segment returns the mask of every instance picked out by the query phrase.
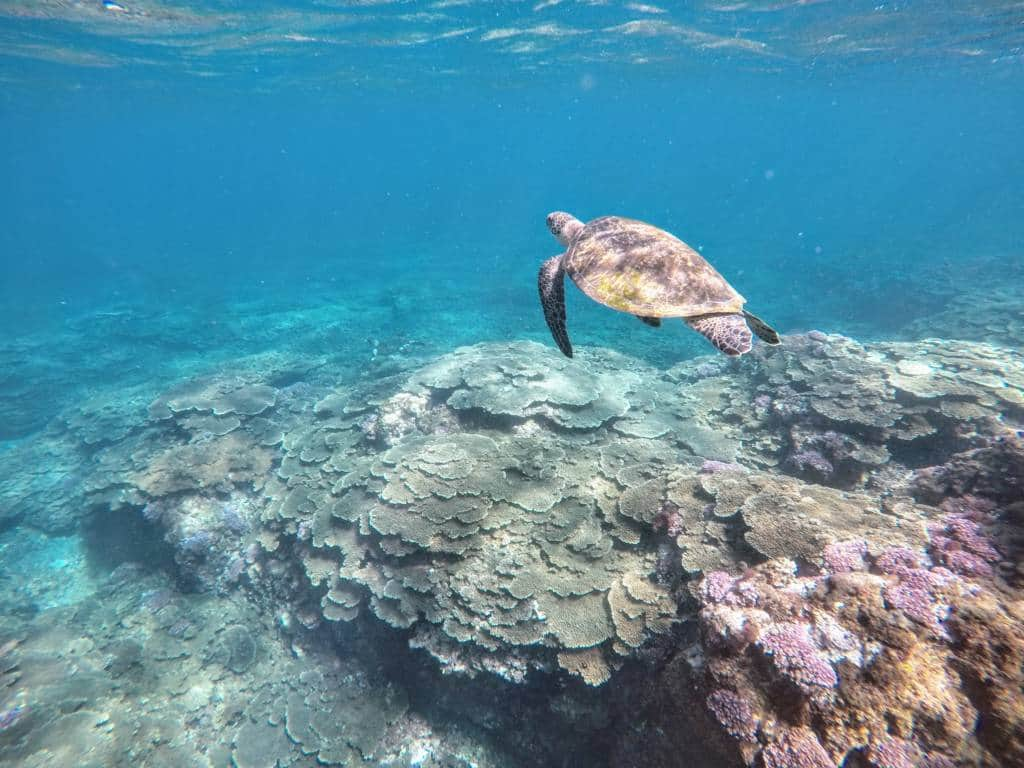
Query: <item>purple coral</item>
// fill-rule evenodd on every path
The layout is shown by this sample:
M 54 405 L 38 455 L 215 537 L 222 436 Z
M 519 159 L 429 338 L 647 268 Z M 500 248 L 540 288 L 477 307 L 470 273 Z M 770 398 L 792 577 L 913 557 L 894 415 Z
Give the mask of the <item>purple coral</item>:
M 915 745 L 902 739 L 896 738 L 886 738 L 872 744 L 868 751 L 869 764 L 875 768 L 915 768 L 919 763 L 921 754 Z
M 927 567 L 924 558 L 916 552 L 906 547 L 891 547 L 875 560 L 875 567 L 883 574 L 896 577 L 899 581 L 890 584 L 883 590 L 883 596 L 890 607 L 903 611 L 906 616 L 941 636 L 946 635 L 942 624 L 948 612 L 948 606 L 941 602 L 937 590 L 956 577 L 950 570 L 940 566 Z
M 806 625 L 785 622 L 769 627 L 759 638 L 758 643 L 764 652 L 771 657 L 774 665 L 780 674 L 796 683 L 800 688 L 808 692 L 816 688 L 832 688 L 839 682 L 836 673 L 830 662 L 819 652 L 811 640 Z
M 805 449 L 791 454 L 788 459 L 788 463 L 798 472 L 806 472 L 810 471 L 826 478 L 830 477 L 835 471 L 833 464 L 818 451 L 809 449 Z
M 953 550 L 942 555 L 941 559 L 953 572 L 967 576 L 991 576 L 993 572 L 991 566 L 983 559 L 971 552 L 960 550 Z
M 240 536 L 249 530 L 249 523 L 240 513 L 235 506 L 228 504 L 223 504 L 221 508 L 221 519 L 225 527 L 232 533 Z
M 726 602 L 737 580 L 725 571 L 714 571 L 707 574 L 698 589 L 703 602 L 712 605 L 722 604 Z
M 761 753 L 764 768 L 835 768 L 835 764 L 813 733 L 804 729 L 795 729 L 783 733 L 780 739 L 766 747 Z
M 664 502 L 652 522 L 652 526 L 655 531 L 664 530 L 666 534 L 674 538 L 679 536 L 684 531 L 685 523 L 678 506 L 671 502 Z
M 757 725 L 753 712 L 748 703 L 735 692 L 725 689 L 720 689 L 712 692 L 707 699 L 707 706 L 725 730 L 733 737 L 745 741 L 752 742 L 756 739 Z
M 876 559 L 875 564 L 879 571 L 887 575 L 902 576 L 910 571 L 920 569 L 922 565 L 922 559 L 917 553 L 905 547 L 891 547 L 884 552 Z
M 808 405 L 805 399 L 788 387 L 781 387 L 777 393 L 775 398 L 772 403 L 772 407 L 775 414 L 784 419 L 791 420 L 806 414 L 808 410 Z
M 734 577 L 723 571 L 714 571 L 707 574 L 699 587 L 698 593 L 703 604 L 707 606 L 725 605 L 734 606 L 756 606 L 760 599 L 760 594 L 754 584 L 739 577 Z
M 884 598 L 891 607 L 901 610 L 912 620 L 927 627 L 936 633 L 942 635 L 944 631 L 941 623 L 945 618 L 948 607 L 940 603 L 934 591 L 947 581 L 939 568 L 934 572 L 921 568 L 904 570 L 898 583 L 887 586 L 884 591 Z
M 931 530 L 931 546 L 936 560 L 942 563 L 954 572 L 967 576 L 992 576 L 992 564 L 1000 559 L 999 553 L 987 538 L 982 527 L 977 520 L 987 518 L 990 508 L 973 502 L 964 507 L 964 511 L 947 516 L 944 520 L 944 526 L 937 526 Z
M 200 530 L 182 539 L 179 543 L 179 549 L 184 555 L 200 558 L 205 557 L 208 553 L 213 543 L 214 539 L 213 535 L 208 531 L 204 530 Z
M 866 566 L 865 559 L 867 552 L 867 545 L 862 539 L 849 541 L 833 543 L 826 546 L 823 555 L 825 569 L 831 573 L 845 573 L 864 570 Z

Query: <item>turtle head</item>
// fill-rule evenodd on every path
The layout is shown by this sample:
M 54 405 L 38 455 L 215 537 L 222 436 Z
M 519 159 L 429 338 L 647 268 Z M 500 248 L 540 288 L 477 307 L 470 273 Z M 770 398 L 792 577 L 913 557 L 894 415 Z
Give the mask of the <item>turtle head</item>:
M 546 222 L 549 229 L 562 245 L 568 247 L 572 241 L 582 230 L 584 226 L 580 221 L 568 213 L 562 212 L 552 212 L 547 217 Z

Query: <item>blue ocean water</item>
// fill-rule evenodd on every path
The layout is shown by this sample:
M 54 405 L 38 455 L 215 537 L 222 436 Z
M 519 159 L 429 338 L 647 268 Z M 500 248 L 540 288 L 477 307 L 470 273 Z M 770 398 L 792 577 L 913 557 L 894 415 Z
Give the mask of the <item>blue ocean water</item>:
M 788 341 L 814 331 L 881 345 L 932 338 L 985 345 L 987 359 L 1016 361 L 1024 346 L 1024 13 L 1019 2 L 738 2 L 658 3 L 550 1 L 89 2 L 0 0 L 0 456 L 8 457 L 0 492 L 0 601 L 6 605 L 0 637 L 23 648 L 0 722 L 0 759 L 24 765 L 146 764 L 272 765 L 240 752 L 239 724 L 267 720 L 219 710 L 193 683 L 153 672 L 149 659 L 174 655 L 160 643 L 139 641 L 141 618 L 121 606 L 206 600 L 181 612 L 224 611 L 251 632 L 267 661 L 279 645 L 288 665 L 313 656 L 290 630 L 300 612 L 271 577 L 301 560 L 301 524 L 266 525 L 298 537 L 289 543 L 247 542 L 270 551 L 246 590 L 209 575 L 198 508 L 211 499 L 241 508 L 246 535 L 271 517 L 239 489 L 172 486 L 176 522 L 136 473 L 112 479 L 115 467 L 141 469 L 161 445 L 220 446 L 220 426 L 182 442 L 182 431 L 155 436 L 150 403 L 197 377 L 227 377 L 275 389 L 274 412 L 291 409 L 281 445 L 292 451 L 303 416 L 332 389 L 353 392 L 421 368 L 466 345 L 535 342 L 554 349 L 537 297 L 537 267 L 563 250 L 544 226 L 548 212 L 565 209 L 585 222 L 606 214 L 638 218 L 670 231 L 699 251 Z M 563 746 L 516 757 L 515 741 L 489 733 L 518 721 L 509 712 L 474 721 L 455 701 L 482 702 L 511 695 L 483 684 L 463 690 L 421 662 L 398 661 L 412 718 L 375 751 L 360 747 L 361 761 L 384 765 L 576 765 L 571 751 L 618 721 L 595 693 Z M 653 330 L 567 286 L 569 331 L 579 351 L 609 349 L 630 356 L 620 375 L 663 375 L 715 350 L 679 321 Z M 63 656 L 69 647 L 90 660 L 88 691 L 55 693 L 31 667 Z M 191 747 L 166 732 L 145 748 L 158 701 L 187 698 Z M 372 646 L 408 646 L 376 624 L 327 653 L 330 675 Z M 899 472 L 941 463 L 973 443 L 949 406 L 940 433 L 959 435 L 934 462 L 902 462 Z M 66 701 L 78 696 L 80 712 L 106 712 L 116 698 L 137 717 L 65 724 Z M 519 706 L 559 707 L 533 677 Z M 1019 428 L 1020 411 L 1000 401 L 993 412 L 1008 436 Z M 780 471 L 814 481 L 795 447 Z M 617 765 L 673 765 L 661 753 L 628 761 L 615 751 Z M 983 371 L 1009 391 L 1021 385 L 1009 369 Z M 162 627 L 179 639 L 200 622 L 176 618 Z M 31 644 L 53 621 L 68 624 L 67 635 Z M 187 460 L 213 467 L 228 448 Z M 273 455 L 262 472 L 281 472 L 290 459 Z M 233 417 L 231 408 L 202 405 L 195 412 Z M 274 761 L 302 765 L 312 749 Z M 129 522 L 111 522 L 110 513 L 131 508 Z M 357 764 L 323 752 L 320 764 Z M 118 669 L 112 695 L 102 670 Z M 871 472 L 856 488 L 881 488 Z M 962 403 L 974 395 L 957 389 L 948 402 Z M 883 418 L 855 438 L 889 427 Z M 134 598 L 118 585 L 141 584 Z

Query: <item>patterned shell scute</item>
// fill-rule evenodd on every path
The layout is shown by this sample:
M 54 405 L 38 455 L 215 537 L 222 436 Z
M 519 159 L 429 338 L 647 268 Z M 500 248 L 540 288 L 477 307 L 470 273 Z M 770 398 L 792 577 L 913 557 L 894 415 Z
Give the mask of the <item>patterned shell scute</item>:
M 656 317 L 687 317 L 716 312 L 730 313 L 739 312 L 745 301 L 701 255 L 671 234 L 646 223 L 619 217 L 610 216 L 596 219 L 588 223 L 567 252 L 564 265 L 568 274 L 584 293 L 597 302 L 627 313 Z

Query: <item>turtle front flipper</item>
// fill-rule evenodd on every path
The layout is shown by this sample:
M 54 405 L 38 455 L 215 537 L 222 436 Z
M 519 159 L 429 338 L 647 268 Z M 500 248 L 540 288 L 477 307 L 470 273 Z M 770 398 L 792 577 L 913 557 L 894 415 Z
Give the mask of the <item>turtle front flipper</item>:
M 693 329 L 704 336 L 719 350 L 729 356 L 738 356 L 750 351 L 752 344 L 752 335 L 743 316 L 739 314 L 716 314 L 685 318 L 685 322 Z
M 643 323 L 656 328 L 661 326 L 661 319 L 657 317 L 652 317 L 636 315 Z
M 559 255 L 544 262 L 539 270 L 538 279 L 538 286 L 545 319 L 553 337 L 560 350 L 568 357 L 573 357 L 572 347 L 566 329 L 566 315 L 564 293 L 564 270 L 562 262 L 563 256 Z
M 763 341 L 771 345 L 776 345 L 780 344 L 780 338 L 777 332 L 760 318 L 745 310 L 744 309 L 743 314 L 748 324 L 755 334 Z

